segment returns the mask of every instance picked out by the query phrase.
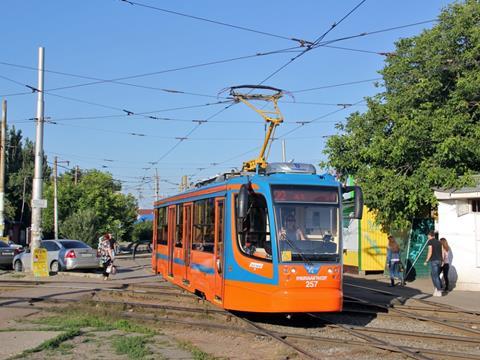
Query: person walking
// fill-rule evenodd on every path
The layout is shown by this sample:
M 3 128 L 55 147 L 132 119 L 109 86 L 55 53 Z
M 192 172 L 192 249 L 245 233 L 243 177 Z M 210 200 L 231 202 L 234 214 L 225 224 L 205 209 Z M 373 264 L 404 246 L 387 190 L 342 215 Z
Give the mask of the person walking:
M 117 255 L 117 241 L 113 238 L 111 234 L 108 234 L 109 238 L 110 247 L 112 251 L 112 261 L 114 260 L 116 255 Z
M 100 245 L 99 246 L 99 250 L 101 258 L 101 260 L 103 268 L 103 272 L 104 280 L 108 280 L 109 276 L 112 272 L 113 266 L 113 253 L 110 242 L 110 236 L 107 232 L 101 239 Z
M 434 231 L 430 231 L 428 235 L 428 239 L 427 243 L 428 251 L 426 259 L 424 263 L 425 267 L 429 262 L 430 264 L 431 276 L 434 287 L 433 296 L 442 296 L 442 285 L 441 281 L 440 276 L 442 261 L 442 245 L 440 241 L 436 239 Z
M 442 246 L 442 265 L 441 270 L 445 284 L 445 288 L 443 289 L 447 292 L 450 291 L 448 275 L 449 271 L 450 263 L 450 248 L 446 239 L 447 238 L 442 238 L 441 237 L 440 242 Z
M 390 285 L 391 287 L 395 286 L 395 278 L 399 279 L 402 286 L 404 285 L 404 281 L 403 272 L 400 271 L 400 261 L 401 263 L 400 254 L 400 248 L 394 237 L 391 235 L 388 236 L 387 261 L 387 265 L 389 270 L 390 278 Z

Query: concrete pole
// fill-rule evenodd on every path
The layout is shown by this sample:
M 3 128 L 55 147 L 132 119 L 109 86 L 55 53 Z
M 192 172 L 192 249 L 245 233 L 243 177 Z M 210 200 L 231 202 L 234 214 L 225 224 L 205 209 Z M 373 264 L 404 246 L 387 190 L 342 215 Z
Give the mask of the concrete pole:
M 2 110 L 1 136 L 0 169 L 0 236 L 4 236 L 5 222 L 4 210 L 5 188 L 5 181 L 6 173 L 5 175 L 6 165 L 6 132 L 7 110 L 7 101 L 3 99 Z
M 78 180 L 79 166 L 77 165 L 75 168 L 74 183 L 76 186 L 78 182 Z
M 185 192 L 188 188 L 188 177 L 186 174 L 184 177 L 184 190 Z
M 286 142 L 284 138 L 282 141 L 282 161 L 285 162 L 286 162 Z
M 57 187 L 57 156 L 54 157 L 54 158 L 53 181 L 54 179 L 54 238 L 58 240 L 58 208 Z
M 32 191 L 32 201 L 31 242 L 30 246 L 32 254 L 35 249 L 40 247 L 40 242 L 42 234 L 41 221 L 41 216 L 42 206 L 41 202 L 42 198 L 43 182 L 43 138 L 44 116 L 44 48 L 40 46 L 39 51 L 38 80 L 37 103 L 36 130 L 35 155 L 35 164 Z M 34 257 L 31 256 L 32 263 L 31 269 L 33 269 L 33 263 Z
M 158 169 L 155 169 L 155 200 L 158 201 L 159 199 L 159 182 Z

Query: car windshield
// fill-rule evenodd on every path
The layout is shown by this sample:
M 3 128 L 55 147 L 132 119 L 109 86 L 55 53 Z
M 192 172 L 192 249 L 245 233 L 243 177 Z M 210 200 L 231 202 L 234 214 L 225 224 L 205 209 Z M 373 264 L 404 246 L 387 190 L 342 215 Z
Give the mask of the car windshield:
M 9 247 L 9 245 L 2 241 L 0 241 L 0 248 L 3 247 Z
M 280 252 L 281 261 L 332 261 L 337 262 L 340 258 L 340 247 L 338 229 L 338 217 L 339 211 L 337 189 L 313 189 L 309 187 L 305 189 L 296 187 L 289 189 L 283 188 L 275 194 L 276 188 L 273 192 L 277 236 Z
M 59 242 L 63 245 L 62 246 L 68 249 L 75 249 L 90 248 L 88 245 L 80 241 L 70 240 L 62 240 Z

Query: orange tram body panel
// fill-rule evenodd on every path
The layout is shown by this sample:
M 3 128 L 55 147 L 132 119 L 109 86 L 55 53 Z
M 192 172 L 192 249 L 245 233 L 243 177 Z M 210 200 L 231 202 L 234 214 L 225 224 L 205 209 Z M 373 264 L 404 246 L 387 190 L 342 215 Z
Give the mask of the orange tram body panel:
M 329 175 L 316 175 L 313 165 L 288 163 L 275 163 L 269 165 L 264 173 L 227 174 L 198 184 L 197 188 L 156 202 L 154 223 L 152 269 L 169 281 L 189 291 L 205 297 L 210 302 L 224 309 L 251 312 L 276 313 L 312 312 L 333 312 L 342 310 L 342 242 L 341 229 L 343 193 L 354 193 L 355 216 L 360 218 L 362 201 L 361 190 L 357 187 L 344 187 Z

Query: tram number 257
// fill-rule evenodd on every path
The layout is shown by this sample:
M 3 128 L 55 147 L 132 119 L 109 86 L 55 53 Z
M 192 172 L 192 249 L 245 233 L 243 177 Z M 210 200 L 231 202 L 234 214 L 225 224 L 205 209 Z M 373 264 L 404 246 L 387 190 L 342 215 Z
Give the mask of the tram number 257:
M 313 288 L 317 287 L 318 281 L 306 281 L 306 288 Z

